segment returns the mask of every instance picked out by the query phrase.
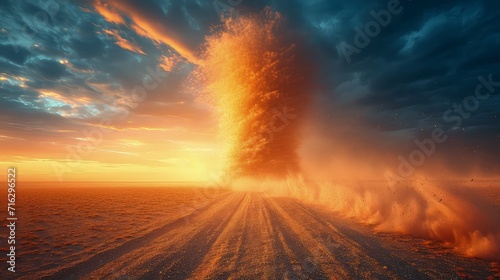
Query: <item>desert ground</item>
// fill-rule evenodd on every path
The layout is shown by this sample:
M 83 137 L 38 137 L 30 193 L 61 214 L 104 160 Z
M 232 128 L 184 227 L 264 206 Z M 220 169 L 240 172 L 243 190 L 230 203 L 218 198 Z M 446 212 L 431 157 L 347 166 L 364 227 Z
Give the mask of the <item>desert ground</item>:
M 2 279 L 384 279 L 499 279 L 500 265 L 496 262 L 462 256 L 440 243 L 392 233 L 375 233 L 370 226 L 360 224 L 326 208 L 283 197 L 271 197 L 261 192 L 235 192 L 221 189 L 209 191 L 195 188 L 46 188 L 29 188 L 19 193 L 19 238 L 17 268 L 15 275 L 2 271 Z

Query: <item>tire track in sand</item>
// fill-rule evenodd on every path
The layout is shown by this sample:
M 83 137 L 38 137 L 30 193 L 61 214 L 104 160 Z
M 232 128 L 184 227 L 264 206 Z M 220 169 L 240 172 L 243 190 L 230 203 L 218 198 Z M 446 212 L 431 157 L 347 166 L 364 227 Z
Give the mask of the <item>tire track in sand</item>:
M 366 227 L 352 222 L 324 209 L 287 198 L 272 198 L 260 193 L 228 193 L 187 215 L 164 225 L 157 229 L 114 248 L 103 251 L 83 261 L 47 275 L 51 279 L 259 279 L 412 279 L 459 278 L 454 266 L 439 267 L 439 263 L 424 256 L 436 256 L 445 258 L 445 264 L 459 264 L 462 270 L 472 269 L 486 278 L 497 272 L 491 272 L 489 263 L 482 260 L 464 258 L 453 255 L 440 255 L 428 248 L 421 248 L 415 252 L 415 243 L 404 241 L 401 236 L 393 239 L 374 234 Z
M 146 234 L 128 241 L 116 247 L 106 250 L 100 252 L 78 263 L 62 267 L 55 270 L 43 271 L 39 275 L 34 277 L 33 275 L 25 277 L 25 279 L 65 279 L 63 280 L 79 279 L 97 271 L 102 267 L 114 262 L 123 256 L 127 256 L 131 252 L 145 248 L 155 240 L 177 228 L 183 228 L 188 220 L 193 220 L 210 209 L 233 201 L 235 194 L 227 194 L 211 201 L 206 205 L 199 208 L 187 214 L 183 215 L 152 231 Z

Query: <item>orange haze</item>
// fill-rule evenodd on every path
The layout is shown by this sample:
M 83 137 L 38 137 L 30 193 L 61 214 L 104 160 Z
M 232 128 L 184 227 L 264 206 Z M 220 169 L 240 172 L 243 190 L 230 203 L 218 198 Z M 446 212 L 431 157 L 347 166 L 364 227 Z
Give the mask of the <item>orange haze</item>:
M 298 47 L 287 34 L 286 23 L 279 14 L 267 9 L 260 14 L 228 20 L 220 30 L 208 37 L 200 63 L 192 78 L 203 92 L 202 98 L 214 106 L 218 115 L 221 140 L 225 146 L 223 165 L 232 181 L 232 187 L 240 190 L 265 191 L 274 195 L 286 195 L 310 202 L 322 204 L 365 223 L 375 225 L 376 230 L 409 234 L 441 241 L 466 255 L 497 259 L 500 254 L 500 231 L 498 221 L 498 211 L 472 191 L 452 183 L 430 179 L 423 177 L 412 180 L 396 181 L 356 181 L 370 173 L 369 164 L 353 161 L 344 154 L 335 154 L 337 163 L 344 161 L 343 174 L 338 178 L 330 174 L 330 179 L 322 181 L 301 167 L 312 166 L 296 155 L 303 137 L 299 135 L 301 120 L 306 119 L 306 108 L 311 91 L 307 81 L 311 69 L 305 69 Z M 327 174 L 332 166 L 323 166 L 324 172 L 315 169 L 315 173 Z M 337 151 L 352 143 L 338 143 Z M 375 164 L 373 170 L 384 170 L 383 166 Z M 371 151 L 365 151 L 363 155 L 371 155 Z

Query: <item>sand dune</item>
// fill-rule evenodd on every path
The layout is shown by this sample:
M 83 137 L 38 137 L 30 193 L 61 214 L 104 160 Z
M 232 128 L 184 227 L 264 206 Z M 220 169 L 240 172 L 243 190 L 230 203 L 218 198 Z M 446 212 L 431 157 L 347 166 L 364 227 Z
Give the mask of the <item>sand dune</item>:
M 25 275 L 22 279 L 316 279 L 445 279 L 464 277 L 486 279 L 500 276 L 498 264 L 478 259 L 462 257 L 436 243 L 394 234 L 374 234 L 370 228 L 345 219 L 327 209 L 302 203 L 288 198 L 272 198 L 258 192 L 224 192 L 195 208 L 177 215 L 172 219 L 157 219 L 149 226 L 150 230 L 142 229 L 120 244 L 108 247 L 102 246 L 98 252 L 82 255 L 80 260 L 60 264 Z

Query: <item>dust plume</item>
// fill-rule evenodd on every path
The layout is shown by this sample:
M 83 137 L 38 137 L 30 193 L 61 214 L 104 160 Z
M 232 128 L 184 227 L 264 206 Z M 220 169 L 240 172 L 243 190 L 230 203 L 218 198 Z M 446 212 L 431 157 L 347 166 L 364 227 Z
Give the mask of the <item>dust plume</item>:
M 376 231 L 401 233 L 428 239 L 440 241 L 459 252 L 469 256 L 498 260 L 500 251 L 500 226 L 498 218 L 498 208 L 476 192 L 466 187 L 463 182 L 455 181 L 436 180 L 419 176 L 411 180 L 398 181 L 393 185 L 383 181 L 369 181 L 350 183 L 318 182 L 313 201 L 321 204 L 328 205 L 331 209 L 342 212 L 346 216 L 355 218 L 364 223 L 373 225 Z
M 227 20 L 219 30 L 207 37 L 198 67 L 191 76 L 200 86 L 201 98 L 215 107 L 219 123 L 220 137 L 224 147 L 222 166 L 231 178 L 243 177 L 264 178 L 283 178 L 300 170 L 297 152 L 300 122 L 308 103 L 308 71 L 301 49 L 293 35 L 286 29 L 286 22 L 280 14 L 268 8 L 260 13 Z
M 345 125 L 354 133 L 344 133 L 333 140 L 325 131 L 300 134 L 306 130 L 300 127 L 306 124 L 309 128 L 321 120 L 312 116 L 308 109 L 313 92 L 310 81 L 313 67 L 309 66 L 296 37 L 287 30 L 286 22 L 280 14 L 266 8 L 262 13 L 245 16 L 229 20 L 207 37 L 198 66 L 192 74 L 191 79 L 201 93 L 201 98 L 214 107 L 218 117 L 220 136 L 223 145 L 222 164 L 235 189 L 267 192 L 271 195 L 293 197 L 307 202 L 321 204 L 364 223 L 374 225 L 375 230 L 407 234 L 440 241 L 469 256 L 497 259 L 500 254 L 500 226 L 498 220 L 498 210 L 473 191 L 453 183 L 437 180 L 430 176 L 390 183 L 384 180 L 385 165 L 389 166 L 395 152 L 391 143 L 372 136 L 362 127 L 345 122 L 350 119 L 348 113 L 341 115 L 342 110 L 338 110 L 336 120 L 340 125 L 329 127 L 329 131 L 346 131 Z M 330 157 L 314 162 L 312 153 L 307 151 L 298 154 L 304 144 L 312 141 L 316 137 L 323 137 L 327 144 L 324 148 L 316 142 L 311 145 L 321 150 L 316 154 Z M 378 181 L 358 180 L 360 178 L 383 179 Z
M 426 159 L 425 165 L 420 168 L 415 167 L 415 175 L 406 177 L 398 173 L 399 155 L 407 155 L 404 150 L 398 148 L 390 138 L 370 128 L 352 112 L 347 112 L 338 105 L 328 112 L 336 112 L 332 121 L 325 121 L 324 117 L 310 116 L 307 122 L 307 137 L 303 139 L 300 152 L 302 173 L 306 179 L 289 181 L 280 193 L 311 202 L 323 205 L 366 224 L 372 225 L 376 231 L 400 233 L 438 241 L 464 255 L 500 261 L 500 201 L 497 197 L 500 193 L 498 177 L 494 175 L 483 179 L 472 177 L 468 174 L 452 172 L 444 159 L 448 156 L 446 152 L 447 147 L 436 147 L 436 153 Z M 480 159 L 473 162 L 480 166 Z

